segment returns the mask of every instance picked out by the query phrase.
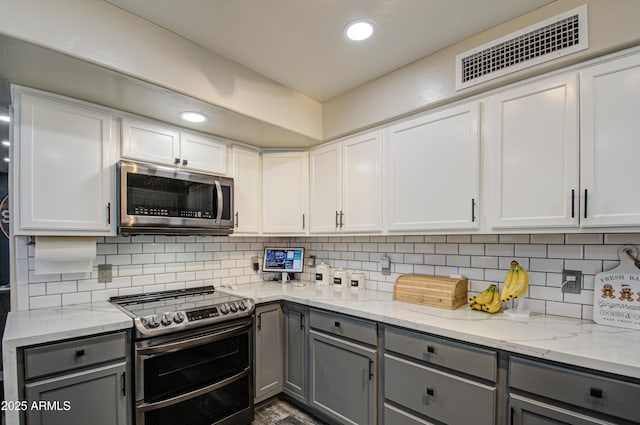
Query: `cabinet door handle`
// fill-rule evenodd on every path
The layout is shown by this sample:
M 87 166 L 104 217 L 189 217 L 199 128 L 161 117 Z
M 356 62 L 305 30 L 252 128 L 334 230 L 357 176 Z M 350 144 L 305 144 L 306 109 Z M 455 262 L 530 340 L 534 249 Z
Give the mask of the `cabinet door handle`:
M 571 218 L 574 218 L 575 216 L 575 189 L 572 189 L 571 192 Z
M 344 215 L 343 211 L 340 211 L 340 227 L 342 228 L 344 225 Z
M 112 203 L 108 202 L 107 207 L 107 224 L 111 224 L 111 204 Z
M 259 315 L 258 313 L 257 320 L 258 318 L 257 323 L 257 329 L 260 330 L 261 330 L 261 312 Z
M 184 165 L 184 166 L 188 165 L 188 161 L 187 159 L 183 159 L 182 161 L 182 165 Z
M 240 212 L 236 211 L 235 216 L 235 228 L 238 228 L 239 224 L 239 213 Z
M 373 360 L 371 359 L 369 359 L 369 380 L 371 381 L 373 377 L 374 373 L 373 372 Z
M 475 198 L 472 198 L 471 201 L 471 214 L 472 222 L 475 222 Z
M 85 354 L 85 349 L 78 349 L 80 350 L 76 350 L 75 355 L 76 358 L 83 357 Z
M 303 212 L 302 217 L 302 229 L 305 229 L 305 215 Z
M 429 396 L 434 396 L 435 391 L 434 390 L 433 388 L 427 387 L 426 390 L 426 394 Z
M 123 397 L 126 396 L 126 372 L 122 372 L 120 380 L 121 380 L 121 394 Z
M 588 203 L 588 191 L 586 188 L 584 191 L 584 218 L 587 219 Z
M 338 321 L 334 321 L 334 327 L 340 327 L 340 322 Z
M 339 220 L 339 213 L 336 209 L 335 216 L 335 227 L 338 228 L 340 227 Z
M 603 390 L 601 389 L 592 387 L 591 389 L 590 387 L 590 396 L 595 398 L 602 399 L 603 397 Z
M 302 314 L 300 316 L 300 329 L 303 330 L 304 330 L 305 324 L 305 316 L 306 315 Z
M 434 354 L 435 352 L 435 347 L 430 345 L 428 346 L 427 347 L 427 352 L 431 354 Z
M 175 158 L 174 160 L 174 164 L 178 165 L 180 162 L 180 158 Z

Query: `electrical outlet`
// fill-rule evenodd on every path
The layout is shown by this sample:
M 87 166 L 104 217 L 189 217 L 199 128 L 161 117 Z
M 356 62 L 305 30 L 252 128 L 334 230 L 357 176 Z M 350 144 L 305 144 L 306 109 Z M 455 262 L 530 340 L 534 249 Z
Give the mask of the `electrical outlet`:
M 563 284 L 561 288 L 563 293 L 580 294 L 582 287 L 582 271 L 567 270 L 563 270 L 563 276 L 562 280 Z
M 110 264 L 102 264 L 98 265 L 98 282 L 101 283 L 107 283 L 112 281 L 112 265 Z
M 381 274 L 384 275 L 390 275 L 391 273 L 390 262 L 390 258 L 387 256 L 383 256 L 380 260 Z

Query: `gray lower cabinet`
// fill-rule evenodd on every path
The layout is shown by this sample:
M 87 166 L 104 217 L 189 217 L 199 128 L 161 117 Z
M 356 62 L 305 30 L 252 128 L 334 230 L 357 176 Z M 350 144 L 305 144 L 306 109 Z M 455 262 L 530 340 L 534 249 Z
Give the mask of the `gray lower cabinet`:
M 300 402 L 304 404 L 308 404 L 308 360 L 309 356 L 308 325 L 308 308 L 306 307 L 288 303 L 283 306 L 284 323 L 284 393 Z
M 41 406 L 37 409 L 29 408 L 26 413 L 26 425 L 33 425 L 124 425 L 130 423 L 130 399 L 128 374 L 128 340 L 126 331 L 112 334 L 90 337 L 24 349 L 24 394 L 29 406 Z
M 311 324 L 310 337 L 310 403 L 313 408 L 333 421 L 343 424 L 371 425 L 376 424 L 377 378 L 377 347 L 360 342 L 360 339 L 369 339 L 369 335 L 376 335 L 376 324 L 344 316 L 324 313 L 311 310 L 310 315 Z
M 412 425 L 436 423 L 457 424 L 493 425 L 501 421 L 497 416 L 499 398 L 496 383 L 498 379 L 498 356 L 496 351 L 390 326 L 385 326 L 384 333 L 384 420 L 386 425 Z
M 509 357 L 509 380 L 511 419 L 511 425 L 538 424 L 606 424 L 610 423 L 621 424 L 640 424 L 640 384 L 607 375 L 594 373 L 539 361 L 514 355 Z
M 280 393 L 283 387 L 283 324 L 281 308 L 279 302 L 274 304 L 260 305 L 256 307 L 255 312 L 255 361 L 254 376 L 255 387 L 254 402 L 257 403 Z

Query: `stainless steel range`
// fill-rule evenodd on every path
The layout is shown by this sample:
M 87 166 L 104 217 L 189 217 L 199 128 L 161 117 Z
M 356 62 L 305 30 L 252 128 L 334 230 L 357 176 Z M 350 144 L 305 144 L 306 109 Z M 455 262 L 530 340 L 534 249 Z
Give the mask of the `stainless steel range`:
M 246 425 L 253 420 L 252 362 L 253 342 L 253 320 L 254 304 L 252 300 L 219 293 L 211 286 L 126 296 L 113 297 L 109 300 L 134 319 L 135 416 L 137 425 L 166 425 L 179 423 L 186 425 Z

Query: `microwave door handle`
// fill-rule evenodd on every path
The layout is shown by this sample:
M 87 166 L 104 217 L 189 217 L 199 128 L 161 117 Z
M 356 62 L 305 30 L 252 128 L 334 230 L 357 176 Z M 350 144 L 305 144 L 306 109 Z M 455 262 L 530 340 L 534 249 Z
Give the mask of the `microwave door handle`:
M 222 219 L 223 203 L 224 202 L 223 198 L 221 185 L 219 180 L 215 180 L 215 184 L 217 193 L 218 207 L 216 219 L 220 223 Z

